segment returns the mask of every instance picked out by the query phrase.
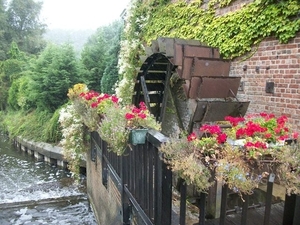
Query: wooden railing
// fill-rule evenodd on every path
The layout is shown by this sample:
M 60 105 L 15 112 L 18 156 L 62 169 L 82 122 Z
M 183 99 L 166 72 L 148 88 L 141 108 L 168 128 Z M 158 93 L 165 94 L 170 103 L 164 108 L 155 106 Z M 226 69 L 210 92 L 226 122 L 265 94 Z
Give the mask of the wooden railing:
M 185 182 L 181 182 L 180 191 L 180 212 L 174 216 L 174 211 L 172 214 L 172 175 L 171 171 L 167 169 L 167 165 L 161 160 L 161 154 L 158 149 L 161 143 L 167 140 L 165 136 L 155 130 L 150 130 L 147 135 L 147 140 L 145 144 L 128 147 L 122 156 L 117 156 L 115 153 L 108 151 L 107 144 L 96 132 L 91 133 L 91 160 L 94 161 L 97 154 L 101 156 L 102 172 L 102 182 L 104 186 L 107 185 L 107 173 L 109 172 L 116 186 L 120 192 L 123 209 L 123 224 L 169 225 L 173 224 L 186 225 L 186 209 L 187 195 Z M 279 219 L 272 218 L 272 196 L 274 181 L 274 174 L 270 174 L 267 184 L 267 190 L 265 194 L 265 201 L 262 205 L 264 210 L 262 221 L 258 222 L 258 218 L 252 218 L 252 214 L 249 215 L 250 208 L 254 208 L 253 205 L 249 205 L 249 196 L 243 196 L 244 201 L 242 204 L 240 216 L 234 223 L 244 225 L 250 224 L 267 225 L 275 224 L 290 225 L 295 225 L 300 224 L 300 196 L 286 196 L 285 203 Z M 221 195 L 220 218 L 209 220 L 206 219 L 206 208 L 207 196 L 203 193 L 199 193 L 199 200 L 196 205 L 199 209 L 198 224 L 202 225 L 207 224 L 217 224 L 221 225 L 234 224 L 229 221 L 227 216 L 229 211 L 227 206 L 228 194 L 228 187 L 223 185 Z M 274 220 L 280 220 L 275 223 Z M 257 222 L 253 224 L 253 220 Z

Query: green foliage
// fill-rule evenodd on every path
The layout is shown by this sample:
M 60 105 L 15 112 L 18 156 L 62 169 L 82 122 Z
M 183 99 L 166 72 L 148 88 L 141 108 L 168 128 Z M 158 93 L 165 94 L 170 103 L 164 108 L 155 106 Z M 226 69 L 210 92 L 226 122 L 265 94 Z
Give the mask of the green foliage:
M 294 194 L 299 195 L 300 193 L 300 179 L 299 181 L 300 173 L 300 169 L 299 165 L 300 159 L 300 143 L 298 138 L 297 143 L 293 143 L 289 145 L 282 147 L 284 148 L 278 149 L 278 159 L 282 162 L 279 166 L 278 171 L 279 175 L 282 180 L 284 184 L 287 191 L 287 194 Z
M 179 1 L 178 3 L 165 5 L 157 8 L 144 26 L 144 37 L 147 43 L 161 36 L 175 37 L 189 39 L 197 39 L 213 47 L 218 47 L 225 58 L 232 58 L 243 55 L 251 50 L 252 46 L 257 44 L 265 38 L 273 35 L 278 38 L 280 42 L 285 43 L 296 35 L 300 28 L 300 21 L 297 17 L 300 7 L 297 0 L 284 1 L 276 2 L 278 1 L 257 0 L 252 3 L 247 4 L 239 10 L 227 14 L 223 16 L 215 16 L 215 11 L 212 7 L 208 10 L 201 9 L 198 4 L 188 4 L 183 1 Z M 210 1 L 211 6 L 219 2 L 219 7 L 227 6 L 232 1 Z M 138 10 L 143 11 L 143 9 Z
M 34 98 L 29 100 L 36 103 L 38 108 L 44 110 L 50 110 L 48 111 L 53 112 L 58 108 L 67 102 L 67 96 L 68 88 L 74 84 L 79 82 L 79 78 L 77 62 L 74 51 L 72 45 L 67 44 L 60 46 L 50 45 L 45 49 L 37 60 L 32 77 L 33 81 L 31 89 L 32 93 L 32 98 Z
M 50 143 L 57 143 L 61 140 L 62 136 L 61 129 L 59 122 L 60 110 L 62 109 L 58 108 L 53 114 L 50 120 L 46 123 L 43 131 L 44 141 Z
M 6 58 L 7 49 L 9 48 L 8 44 L 5 38 L 5 32 L 3 31 L 7 30 L 7 21 L 5 11 L 5 0 L 0 0 L 0 60 L 5 60 Z
M 112 24 L 98 28 L 97 32 L 89 38 L 88 42 L 85 45 L 83 50 L 81 54 L 81 60 L 83 64 L 88 72 L 84 77 L 84 81 L 89 88 L 99 92 L 111 93 L 115 92 L 112 89 L 118 78 L 118 56 L 120 47 L 120 38 L 123 26 L 121 21 L 116 21 L 112 23 Z
M 123 27 L 121 22 L 116 22 L 110 26 L 115 29 L 115 34 L 112 34 L 113 38 L 112 36 L 111 42 L 108 46 L 107 53 L 107 60 L 106 67 L 104 71 L 103 76 L 101 80 L 101 92 L 110 94 L 114 94 L 115 92 L 115 85 L 118 80 L 118 60 L 120 49 L 120 42 L 121 34 Z
M 9 89 L 13 82 L 17 79 L 22 75 L 23 71 L 26 71 L 28 68 L 29 60 L 30 58 L 25 56 L 25 54 L 19 50 L 17 45 L 13 42 L 10 49 L 9 54 L 10 58 L 4 61 L 0 62 L 0 97 L 1 95 L 0 101 L 0 105 L 1 105 L 0 109 L 2 110 L 6 109 L 8 97 L 9 95 Z M 12 92 L 16 90 L 16 84 L 13 88 Z
M 5 117 L 4 121 L 4 125 L 6 128 L 8 132 L 10 137 L 13 138 L 17 136 L 20 136 L 26 139 L 28 139 L 36 141 L 42 141 L 46 142 L 48 141 L 45 137 L 44 130 L 44 126 L 48 123 L 52 116 L 52 114 L 46 111 L 34 111 L 27 113 L 23 111 L 9 111 Z
M 39 15 L 42 8 L 42 3 L 31 0 L 13 0 L 9 2 L 7 11 L 5 12 L 7 17 L 7 25 L 10 29 L 7 29 L 5 34 L 7 42 L 10 43 L 14 41 L 17 43 L 22 51 L 27 52 L 31 54 L 36 54 L 42 50 L 45 46 L 45 42 L 42 36 L 45 31 L 45 24 L 42 24 L 39 20 Z

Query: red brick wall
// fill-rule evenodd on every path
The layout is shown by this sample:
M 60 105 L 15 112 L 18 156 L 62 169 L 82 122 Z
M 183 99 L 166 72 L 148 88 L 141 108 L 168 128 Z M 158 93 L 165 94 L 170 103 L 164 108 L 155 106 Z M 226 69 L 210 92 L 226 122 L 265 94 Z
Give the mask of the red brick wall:
M 245 61 L 241 61 L 242 58 L 236 59 L 232 62 L 231 67 L 230 76 L 241 76 L 244 83 L 244 91 L 239 91 L 238 96 L 239 100 L 246 100 L 251 102 L 247 113 L 260 112 L 274 113 L 276 115 L 284 115 L 288 116 L 294 128 L 300 131 L 300 58 L 300 31 L 298 35 L 287 44 L 281 44 L 274 38 L 268 38 L 261 43 L 253 56 Z M 265 89 L 267 81 L 274 82 L 274 94 L 270 93 L 266 93 Z M 248 66 L 246 70 L 242 70 L 244 66 Z M 259 67 L 259 71 L 256 71 L 256 67 Z

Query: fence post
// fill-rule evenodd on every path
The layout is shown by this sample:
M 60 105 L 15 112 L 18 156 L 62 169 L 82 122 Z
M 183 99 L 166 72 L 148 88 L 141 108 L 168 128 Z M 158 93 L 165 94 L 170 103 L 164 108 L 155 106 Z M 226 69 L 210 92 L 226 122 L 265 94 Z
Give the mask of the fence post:
M 226 183 L 224 186 L 223 184 L 222 190 L 221 205 L 220 220 L 219 225 L 225 225 L 226 213 L 227 202 L 228 186 Z
M 186 207 L 187 187 L 185 181 L 181 178 L 179 178 L 180 188 L 180 219 L 179 224 L 181 225 L 185 225 L 186 211 Z
M 290 196 L 286 194 L 285 199 L 284 209 L 283 216 L 283 225 L 293 225 L 293 221 L 295 212 L 296 200 L 296 195 L 292 194 Z
M 273 185 L 275 178 L 275 174 L 271 173 L 269 176 L 268 182 L 267 185 L 266 200 L 264 220 L 264 225 L 269 225 L 270 221 L 271 209 L 272 199 Z
M 249 204 L 249 195 L 245 194 L 247 195 L 243 195 L 244 201 L 242 207 L 242 213 L 241 224 L 243 225 L 247 225 L 248 208 Z

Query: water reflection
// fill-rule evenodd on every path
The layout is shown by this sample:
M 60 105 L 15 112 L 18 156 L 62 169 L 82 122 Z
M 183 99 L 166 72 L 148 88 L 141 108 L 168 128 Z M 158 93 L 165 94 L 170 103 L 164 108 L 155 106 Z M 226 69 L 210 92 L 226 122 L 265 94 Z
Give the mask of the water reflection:
M 93 214 L 90 210 L 85 191 L 85 185 L 75 185 L 70 174 L 66 171 L 42 162 L 37 162 L 30 156 L 13 148 L 9 140 L 0 134 L 0 225 L 6 225 L 11 224 L 15 225 L 28 224 L 36 225 L 41 224 L 70 224 L 74 225 L 79 224 L 96 225 Z

